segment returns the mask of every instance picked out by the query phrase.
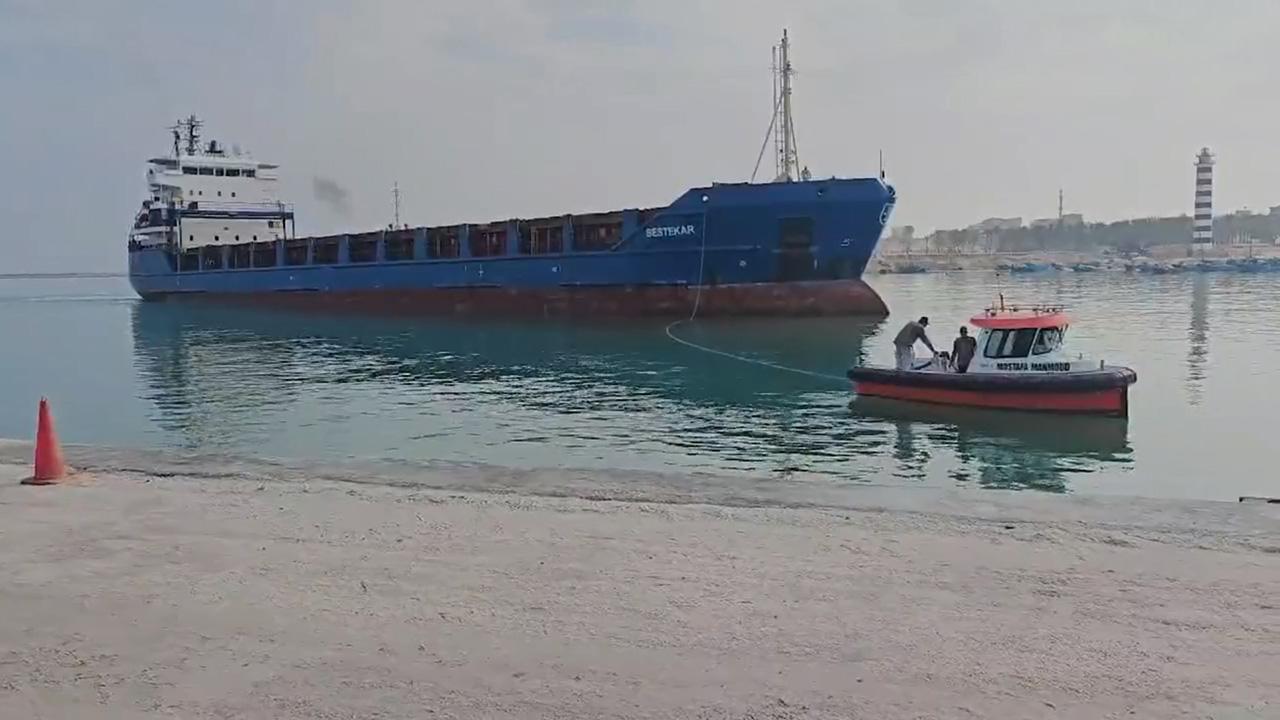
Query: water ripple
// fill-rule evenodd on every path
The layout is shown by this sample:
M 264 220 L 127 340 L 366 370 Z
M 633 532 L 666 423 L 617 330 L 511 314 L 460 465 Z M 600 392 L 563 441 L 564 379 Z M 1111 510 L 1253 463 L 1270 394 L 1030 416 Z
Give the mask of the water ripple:
M 0 334 L 25 339 L 0 357 L 0 407 L 27 407 L 38 392 L 54 395 L 63 421 L 80 441 L 310 459 L 373 458 L 407 463 L 460 462 L 539 468 L 617 469 L 711 473 L 781 497 L 799 487 L 881 483 L 1212 497 L 1275 493 L 1266 437 L 1247 428 L 1270 426 L 1267 392 L 1279 379 L 1280 326 L 1269 321 L 1280 287 L 1264 276 L 1085 276 L 993 278 L 969 275 L 880 277 L 875 282 L 895 311 L 893 321 L 811 320 L 696 322 L 680 326 L 681 337 L 722 354 L 712 354 L 667 340 L 662 322 L 562 324 L 401 320 L 281 314 L 206 306 L 133 303 L 109 280 L 100 286 L 64 285 L 0 287 Z M 941 344 L 998 289 L 1013 301 L 1065 302 L 1077 318 L 1070 339 L 1082 352 L 1138 367 L 1130 422 L 1017 415 L 856 400 L 839 382 L 775 370 L 773 364 L 838 378 L 851 362 L 891 362 L 888 340 L 903 318 L 929 314 Z M 0 415 L 0 435 L 27 436 L 30 417 L 25 412 Z

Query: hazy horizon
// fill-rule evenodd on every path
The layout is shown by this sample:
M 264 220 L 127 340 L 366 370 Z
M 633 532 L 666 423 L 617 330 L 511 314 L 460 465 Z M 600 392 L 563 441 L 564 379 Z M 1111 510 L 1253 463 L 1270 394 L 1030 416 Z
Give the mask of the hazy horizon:
M 569 0 L 490 0 L 454 5 L 385 1 L 172 3 L 0 0 L 0 149 L 11 168 L 0 182 L 1 272 L 120 271 L 128 226 L 144 194 L 145 160 L 169 150 L 168 124 L 191 112 L 206 120 L 205 135 L 282 165 L 282 198 L 297 205 L 300 233 L 374 229 L 391 221 L 391 184 L 400 183 L 404 223 L 434 224 L 666 204 L 692 185 L 748 179 L 770 118 L 769 48 L 788 27 L 797 71 L 794 101 L 800 159 L 817 177 L 875 175 L 879 150 L 901 197 L 892 224 L 959 228 L 990 216 L 1055 216 L 1059 186 L 1066 191 L 1066 209 L 1093 221 L 1190 213 L 1194 155 L 1207 144 L 1218 156 L 1215 204 L 1219 211 L 1280 205 L 1280 149 L 1273 126 L 1280 104 L 1267 71 L 1280 57 L 1270 35 L 1280 24 L 1280 5 L 1247 0 L 1220 7 L 1084 0 L 1073 4 L 979 0 L 959 6 L 937 0 L 906 2 L 619 2 L 584 10 Z

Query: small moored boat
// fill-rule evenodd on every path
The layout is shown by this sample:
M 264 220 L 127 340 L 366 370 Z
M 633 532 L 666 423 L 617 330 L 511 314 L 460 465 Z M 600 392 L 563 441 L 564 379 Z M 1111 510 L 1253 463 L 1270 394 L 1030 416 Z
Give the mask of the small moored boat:
M 966 372 L 954 371 L 944 354 L 909 371 L 866 366 L 849 369 L 848 374 L 858 395 L 954 405 L 1019 410 L 1095 414 L 1128 417 L 1128 388 L 1138 380 L 1134 370 L 1066 354 L 1063 343 L 1070 323 L 1068 316 L 1059 308 L 1036 307 L 1025 309 L 1000 305 L 972 318 L 970 323 L 979 329 L 975 355 Z

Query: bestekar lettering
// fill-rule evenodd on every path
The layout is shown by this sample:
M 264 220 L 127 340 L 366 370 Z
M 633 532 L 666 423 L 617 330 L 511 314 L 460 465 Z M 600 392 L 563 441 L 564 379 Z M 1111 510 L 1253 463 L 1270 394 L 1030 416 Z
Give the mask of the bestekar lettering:
M 646 229 L 645 233 L 647 238 L 656 238 L 675 237 L 696 234 L 695 226 L 691 224 L 686 225 L 655 227 Z

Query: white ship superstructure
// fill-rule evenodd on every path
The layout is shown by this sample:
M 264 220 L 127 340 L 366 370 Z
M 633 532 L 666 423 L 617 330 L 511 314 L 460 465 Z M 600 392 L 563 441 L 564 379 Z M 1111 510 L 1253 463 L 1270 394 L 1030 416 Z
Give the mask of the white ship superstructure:
M 167 246 L 180 253 L 209 246 L 228 246 L 246 243 L 271 243 L 292 236 L 293 212 L 277 196 L 277 165 L 258 161 L 237 150 L 229 151 L 214 140 L 202 145 L 199 135 L 200 120 L 190 117 L 173 127 L 173 155 L 149 159 L 147 172 L 148 196 L 143 202 L 131 232 L 131 244 L 138 247 Z M 220 253 L 200 253 L 219 260 Z

